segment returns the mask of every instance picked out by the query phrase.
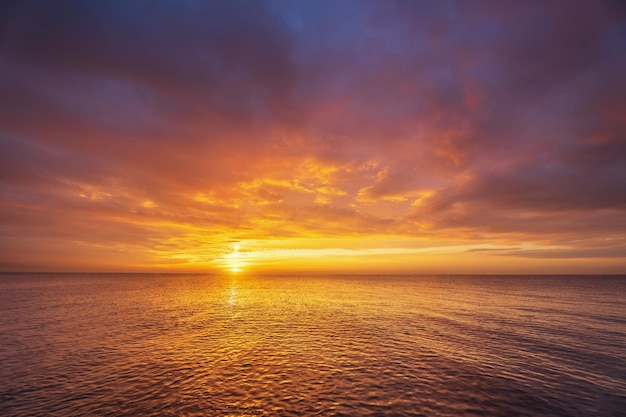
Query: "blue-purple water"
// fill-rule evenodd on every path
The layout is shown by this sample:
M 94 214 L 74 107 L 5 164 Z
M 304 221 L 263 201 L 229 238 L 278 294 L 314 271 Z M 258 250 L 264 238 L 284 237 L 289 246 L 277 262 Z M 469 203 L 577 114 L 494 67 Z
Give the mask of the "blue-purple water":
M 626 277 L 580 276 L 533 277 L 515 276 L 307 276 L 64 274 L 0 274 L 0 416 L 298 416 L 302 415 L 345 416 L 626 416 Z

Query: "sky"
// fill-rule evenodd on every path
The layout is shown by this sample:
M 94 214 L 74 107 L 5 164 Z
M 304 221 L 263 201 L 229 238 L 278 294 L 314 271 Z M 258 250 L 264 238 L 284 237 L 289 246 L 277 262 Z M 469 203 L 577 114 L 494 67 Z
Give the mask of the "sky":
M 618 1 L 265 1 L 47 1 L 23 0 L 0 2 L 0 271 L 303 271 L 391 273 L 626 273 L 626 3 Z

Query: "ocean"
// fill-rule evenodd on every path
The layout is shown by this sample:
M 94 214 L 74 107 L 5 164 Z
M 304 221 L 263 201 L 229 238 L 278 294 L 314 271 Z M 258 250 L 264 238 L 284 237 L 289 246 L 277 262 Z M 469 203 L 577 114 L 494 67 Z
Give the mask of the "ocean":
M 303 275 L 69 274 L 0 274 L 0 416 L 561 416 L 626 416 L 626 276 L 399 276 Z

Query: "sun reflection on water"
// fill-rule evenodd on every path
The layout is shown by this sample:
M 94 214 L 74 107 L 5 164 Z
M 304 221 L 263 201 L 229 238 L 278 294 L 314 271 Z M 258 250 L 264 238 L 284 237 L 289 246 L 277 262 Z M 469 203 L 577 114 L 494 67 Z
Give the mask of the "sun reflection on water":
M 229 300 L 228 298 L 228 303 L 231 307 L 236 305 L 237 303 L 237 289 L 236 282 L 233 281 L 232 285 L 230 289 Z

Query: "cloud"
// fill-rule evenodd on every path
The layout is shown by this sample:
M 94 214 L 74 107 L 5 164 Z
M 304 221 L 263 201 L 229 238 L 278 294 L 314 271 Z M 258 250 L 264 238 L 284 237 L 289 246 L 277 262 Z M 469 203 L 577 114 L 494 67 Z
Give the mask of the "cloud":
M 570 248 L 552 249 L 530 250 L 517 250 L 500 253 L 504 256 L 511 256 L 525 258 L 552 259 L 585 259 L 608 258 L 622 258 L 626 257 L 626 247 L 622 245 L 618 246 L 591 248 Z
M 0 17 L 0 231 L 19 241 L 20 255 L 7 237 L 2 244 L 5 264 L 46 264 L 50 247 L 61 247 L 59 266 L 74 252 L 95 258 L 101 251 L 112 265 L 148 265 L 152 262 L 211 262 L 229 242 L 244 239 L 341 238 L 394 237 L 471 245 L 496 242 L 504 248 L 530 243 L 544 246 L 546 260 L 556 245 L 572 254 L 619 254 L 625 236 L 626 186 L 626 83 L 622 74 L 626 73 L 626 11 L 620 2 L 527 2 L 504 6 L 492 1 L 471 5 L 461 2 L 283 2 L 66 1 L 59 3 L 3 1 Z M 138 260 L 109 248 L 128 247 Z

